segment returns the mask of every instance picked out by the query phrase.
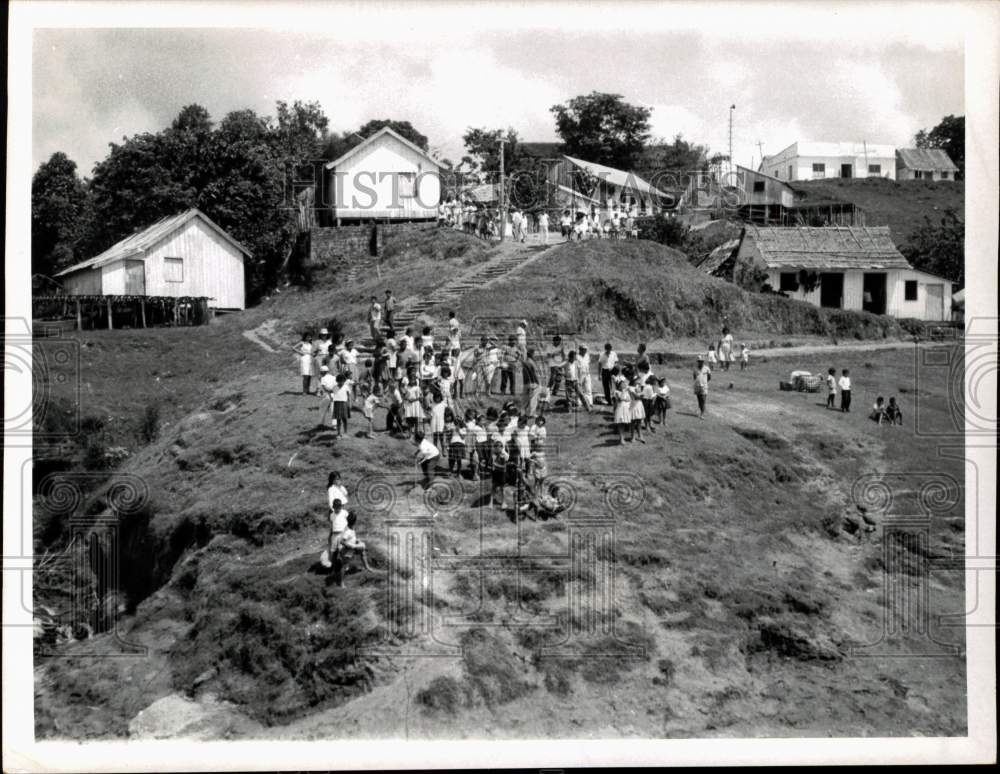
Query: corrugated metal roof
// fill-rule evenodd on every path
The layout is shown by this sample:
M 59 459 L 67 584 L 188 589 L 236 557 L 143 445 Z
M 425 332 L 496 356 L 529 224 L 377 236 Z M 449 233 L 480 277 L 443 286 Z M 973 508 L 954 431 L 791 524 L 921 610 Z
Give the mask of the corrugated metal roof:
M 710 274 L 718 270 L 727 259 L 731 257 L 738 247 L 741 239 L 737 238 L 728 241 L 714 249 L 702 262 L 698 264 L 698 268 L 706 273 Z
M 958 171 L 958 168 L 943 149 L 902 148 L 897 150 L 898 157 L 903 166 L 909 169 L 924 171 Z
M 54 276 L 62 276 L 82 270 L 104 265 L 114 261 L 140 255 L 195 217 L 199 217 L 234 247 L 249 256 L 250 252 L 197 208 L 192 208 L 179 214 L 164 218 L 150 226 L 123 239 L 97 256 L 67 268 L 59 272 Z
M 634 190 L 647 194 L 651 194 L 664 197 L 669 195 L 655 188 L 636 174 L 616 169 L 599 164 L 565 156 L 568 161 L 602 180 L 627 190 Z
M 768 268 L 845 269 L 869 269 L 912 268 L 893 243 L 887 226 L 866 227 L 850 226 L 816 227 L 768 227 L 748 226 L 746 237 L 753 240 Z

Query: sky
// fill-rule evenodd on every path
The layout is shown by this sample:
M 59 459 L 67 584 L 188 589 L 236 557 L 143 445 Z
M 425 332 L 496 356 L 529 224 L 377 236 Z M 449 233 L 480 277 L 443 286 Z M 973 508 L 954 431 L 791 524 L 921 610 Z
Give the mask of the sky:
M 118 13 L 108 17 L 123 28 L 58 28 L 59 15 L 32 33 L 32 167 L 63 150 L 86 176 L 107 153 L 109 143 L 167 126 L 184 104 L 201 103 L 217 121 L 231 110 L 249 108 L 273 116 L 275 100 L 318 100 L 336 131 L 354 130 L 373 117 L 408 120 L 428 137 L 435 154 L 457 161 L 463 154 L 461 136 L 467 127 L 512 127 L 527 141 L 557 140 L 550 106 L 595 90 L 621 94 L 628 102 L 651 107 L 653 136 L 670 139 L 677 135 L 726 153 L 730 107 L 733 103 L 733 150 L 736 163 L 750 165 L 798 140 L 841 141 L 910 145 L 916 131 L 936 125 L 944 115 L 965 113 L 962 16 L 931 5 L 868 4 L 712 4 L 468 5 L 452 4 L 280 5 L 278 14 L 259 5 L 193 20 L 185 2 L 164 7 L 162 15 Z M 194 20 L 210 26 L 190 28 Z

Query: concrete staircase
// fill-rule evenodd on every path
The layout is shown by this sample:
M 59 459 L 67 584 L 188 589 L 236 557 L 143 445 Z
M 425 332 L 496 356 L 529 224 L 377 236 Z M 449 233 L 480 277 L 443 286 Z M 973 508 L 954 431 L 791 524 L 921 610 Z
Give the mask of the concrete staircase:
M 505 278 L 542 255 L 548 247 L 562 243 L 563 239 L 551 234 L 548 244 L 543 244 L 539 234 L 530 234 L 524 243 L 515 243 L 510 240 L 497 244 L 493 258 L 472 268 L 425 295 L 412 297 L 400 301 L 395 316 L 394 325 L 397 335 L 409 326 L 415 326 L 417 320 L 433 307 L 445 307 L 461 298 L 468 291 L 484 287 Z

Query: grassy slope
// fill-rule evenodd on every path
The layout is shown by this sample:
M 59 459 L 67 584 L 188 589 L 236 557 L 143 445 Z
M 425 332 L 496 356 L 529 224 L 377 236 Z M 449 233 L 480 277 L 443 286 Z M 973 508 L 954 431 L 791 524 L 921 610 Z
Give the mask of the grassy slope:
M 797 335 L 814 334 L 844 338 L 880 338 L 903 334 L 895 320 L 860 312 L 824 310 L 807 303 L 770 295 L 749 293 L 724 280 L 708 276 L 694 268 L 680 252 L 648 241 L 610 242 L 604 240 L 560 245 L 510 278 L 466 295 L 456 308 L 460 317 L 476 328 L 475 318 L 516 320 L 525 316 L 536 328 L 549 328 L 603 340 L 607 336 L 688 338 L 717 336 L 725 320 L 743 333 Z M 503 330 L 510 331 L 515 325 L 507 324 Z
M 964 182 L 901 181 L 873 179 L 835 179 L 795 183 L 795 188 L 807 195 L 803 202 L 836 200 L 852 202 L 866 211 L 866 224 L 871 225 L 888 225 L 898 247 L 906 245 L 912 234 L 925 223 L 926 217 L 936 224 L 947 209 L 954 209 L 960 218 L 964 218 Z
M 417 662 L 351 659 L 353 648 L 371 642 L 387 619 L 385 575 L 351 575 L 346 592 L 332 590 L 310 569 L 323 543 L 325 472 L 335 466 L 353 489 L 375 479 L 391 488 L 395 508 L 362 507 L 362 531 L 377 565 L 386 568 L 385 519 L 426 514 L 423 493 L 413 486 L 412 445 L 380 433 L 371 442 L 352 437 L 336 442 L 316 429 L 317 401 L 296 395 L 292 362 L 247 343 L 240 330 L 268 319 L 308 319 L 333 299 L 359 321 L 365 293 L 347 303 L 332 290 L 290 295 L 201 330 L 116 333 L 123 346 L 84 347 L 83 368 L 95 401 L 122 403 L 114 373 L 130 373 L 127 401 L 141 401 L 158 389 L 146 354 L 133 345 L 145 336 L 160 342 L 157 359 L 172 372 L 177 414 L 158 441 L 138 451 L 123 467 L 148 481 L 154 506 L 125 523 L 123 576 L 135 594 L 150 594 L 121 628 L 151 650 L 146 659 L 68 658 L 44 662 L 36 698 L 39 735 L 122 735 L 138 709 L 174 690 L 231 700 L 249 720 L 231 732 L 284 736 L 377 735 L 524 735 L 867 734 L 946 733 L 964 729 L 961 659 L 936 659 L 934 669 L 914 669 L 911 659 L 845 659 L 844 644 L 877 638 L 881 617 L 878 537 L 860 541 L 833 530 L 859 473 L 946 469 L 961 478 L 961 463 L 937 458 L 933 439 L 908 427 L 875 431 L 861 413 L 875 394 L 913 390 L 912 353 L 838 353 L 836 365 L 854 370 L 859 412 L 848 416 L 817 408 L 817 395 L 778 393 L 775 384 L 791 367 L 826 367 L 826 361 L 772 360 L 718 383 L 707 422 L 694 418 L 686 364 L 663 368 L 676 397 L 667 427 L 643 445 L 612 446 L 605 416 L 550 419 L 550 471 L 576 493 L 575 517 L 613 516 L 617 522 L 614 554 L 602 552 L 598 573 L 614 565 L 618 583 L 613 609 L 619 638 L 641 649 L 633 659 L 600 659 L 618 645 L 598 637 L 585 642 L 583 658 L 537 659 L 547 633 L 538 616 L 573 617 L 566 592 L 584 590 L 592 581 L 591 571 L 542 558 L 567 553 L 569 519 L 526 525 L 520 533 L 500 512 L 477 509 L 480 491 L 469 481 L 456 507 L 439 502 L 434 543 L 442 555 L 529 555 L 532 571 L 522 578 L 503 564 L 486 573 L 457 569 L 434 575 L 435 609 L 467 623 L 439 634 L 464 646 L 463 657 Z M 645 488 L 641 508 L 606 499 L 611 471 L 637 476 Z M 513 311 L 537 310 L 545 299 L 563 294 L 564 269 L 553 282 L 538 277 Z M 948 423 L 945 384 L 921 385 L 921 404 L 932 427 Z M 932 551 L 962 550 L 961 516 L 937 523 Z M 554 263 L 583 259 L 583 270 L 611 282 L 598 253 L 562 248 L 551 253 Z M 942 611 L 961 608 L 961 578 L 945 577 L 934 588 Z M 641 262 L 644 248 L 636 245 L 622 259 Z M 431 647 L 420 639 L 406 643 L 410 650 Z M 543 257 L 530 271 L 552 265 Z M 95 646 L 113 649 L 105 636 Z

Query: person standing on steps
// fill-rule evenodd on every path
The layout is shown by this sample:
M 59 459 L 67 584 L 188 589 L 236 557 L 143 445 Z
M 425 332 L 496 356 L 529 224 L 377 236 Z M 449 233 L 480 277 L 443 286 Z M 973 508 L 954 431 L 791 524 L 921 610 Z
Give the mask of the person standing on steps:
M 382 316 L 382 308 L 375 296 L 371 296 L 370 301 L 370 305 L 368 311 L 368 319 L 371 337 L 373 341 L 379 338 Z
M 391 290 L 387 288 L 385 295 L 383 306 L 386 327 L 390 330 L 390 336 L 394 334 L 394 316 L 396 304 L 396 300 Z
M 694 392 L 697 399 L 699 410 L 699 418 L 704 420 L 704 414 L 706 409 L 708 389 L 708 385 L 711 377 L 711 370 L 705 362 L 703 357 L 699 356 L 697 360 L 697 364 L 693 374 L 694 384 Z

